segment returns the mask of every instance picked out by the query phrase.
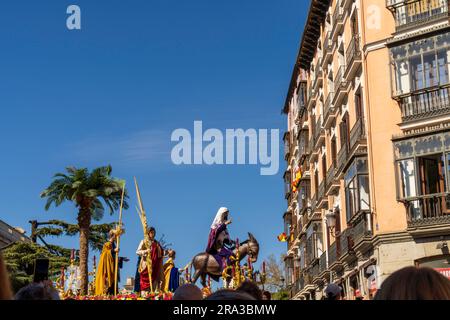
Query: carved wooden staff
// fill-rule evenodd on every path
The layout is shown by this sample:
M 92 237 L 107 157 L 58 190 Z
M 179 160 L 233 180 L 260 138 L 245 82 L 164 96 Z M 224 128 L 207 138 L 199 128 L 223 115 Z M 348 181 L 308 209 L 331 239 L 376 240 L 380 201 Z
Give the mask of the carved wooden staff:
M 151 250 L 151 243 L 147 232 L 148 228 L 147 218 L 141 197 L 139 186 L 138 186 L 136 178 L 134 178 L 134 179 L 137 195 L 139 205 L 139 209 L 137 209 L 143 227 L 144 233 L 144 243 L 147 250 Z M 150 289 L 153 294 L 152 273 L 152 264 L 151 257 L 148 253 L 145 258 L 146 258 L 146 261 L 150 285 Z
M 120 207 L 119 216 L 119 220 L 116 237 L 117 246 L 116 244 L 117 251 L 115 255 L 115 271 L 114 280 L 115 278 L 114 285 L 115 285 L 114 290 L 114 295 L 117 296 L 118 280 L 119 257 L 120 240 L 122 224 L 122 216 L 124 200 L 126 183 L 124 180 L 123 185 Z

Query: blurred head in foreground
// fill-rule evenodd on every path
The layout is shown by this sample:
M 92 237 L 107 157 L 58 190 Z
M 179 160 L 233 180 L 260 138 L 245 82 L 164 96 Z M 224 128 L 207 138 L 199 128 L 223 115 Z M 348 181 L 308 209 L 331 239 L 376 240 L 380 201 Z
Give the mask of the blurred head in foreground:
M 253 282 L 247 280 L 242 283 L 237 290 L 237 291 L 246 293 L 250 295 L 256 299 L 257 300 L 263 300 L 263 297 L 262 292 L 257 285 Z
M 198 301 L 203 299 L 203 294 L 201 290 L 196 286 L 192 284 L 187 284 L 180 286 L 175 292 L 173 298 L 173 300 L 186 300 L 184 301 L 190 300 L 194 300 Z
M 249 301 L 256 300 L 256 299 L 247 293 L 243 292 L 226 289 L 222 290 L 220 290 L 214 293 L 206 299 L 204 300 L 232 300 L 245 301 Z
M 438 272 L 430 268 L 407 267 L 393 273 L 382 283 L 381 288 L 376 292 L 375 300 L 450 300 L 450 280 L 448 279 Z

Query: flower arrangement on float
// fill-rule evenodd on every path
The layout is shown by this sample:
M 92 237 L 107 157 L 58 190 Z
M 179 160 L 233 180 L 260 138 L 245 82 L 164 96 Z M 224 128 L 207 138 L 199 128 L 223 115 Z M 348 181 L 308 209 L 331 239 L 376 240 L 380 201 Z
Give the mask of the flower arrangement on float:
M 165 300 L 165 301 L 173 299 L 173 293 L 151 293 L 146 296 L 141 296 L 137 294 L 132 293 L 130 294 L 120 294 L 116 296 L 110 296 L 106 295 L 102 296 L 70 296 L 64 297 L 64 300 L 69 300 L 90 301 L 102 300 L 113 301 L 160 301 Z

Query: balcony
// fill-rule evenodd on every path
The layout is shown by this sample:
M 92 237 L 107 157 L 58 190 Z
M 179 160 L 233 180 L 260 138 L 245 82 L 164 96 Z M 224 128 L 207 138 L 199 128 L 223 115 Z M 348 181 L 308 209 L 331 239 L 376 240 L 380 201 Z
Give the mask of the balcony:
M 326 271 L 327 271 L 328 268 L 326 258 L 327 253 L 325 252 L 320 256 L 319 261 L 319 270 L 320 274 L 321 274 Z
M 319 144 L 323 142 L 325 139 L 325 130 L 324 128 L 322 119 L 320 117 L 316 123 L 315 125 L 314 140 L 313 148 L 317 148 Z
M 305 158 L 309 155 L 310 150 L 308 143 L 309 143 L 308 138 L 308 131 L 302 131 L 299 140 L 299 146 L 298 144 L 300 158 L 299 159 L 299 163 L 302 163 Z
M 416 92 L 404 97 L 397 98 L 402 112 L 402 120 L 404 123 L 422 120 L 431 118 L 446 114 L 450 114 L 450 87 L 440 87 L 436 88 L 432 88 L 426 91 Z
M 314 82 L 313 87 L 315 92 L 319 92 L 319 86 L 323 84 L 323 71 L 321 66 L 321 62 L 320 60 L 315 68 L 314 78 Z
M 362 63 L 362 56 L 360 48 L 360 39 L 359 35 L 354 35 L 351 41 L 346 50 L 346 65 L 347 65 L 344 76 L 347 80 L 352 79 L 360 67 Z
M 285 199 L 289 199 L 291 195 L 291 175 L 290 171 L 286 171 L 283 178 L 284 178 L 284 189 Z
M 285 133 L 283 138 L 284 142 L 284 159 L 287 161 L 289 159 L 290 155 L 290 133 L 289 131 Z
M 328 199 L 325 192 L 326 180 L 327 179 L 323 179 L 319 186 L 318 191 L 318 199 L 317 208 L 322 209 L 326 208 L 326 207 L 328 204 Z
M 363 119 L 359 118 L 356 122 L 352 129 L 350 133 L 350 142 L 351 154 L 356 153 L 360 153 L 358 152 L 361 146 L 366 146 L 367 142 L 365 130 L 365 123 Z
M 314 148 L 315 144 L 315 138 L 312 134 L 309 140 L 309 147 L 310 153 L 309 151 L 310 157 L 310 161 L 314 160 L 318 155 L 318 153 L 317 149 Z
M 335 41 L 338 33 L 343 29 L 344 23 L 344 15 L 345 13 L 344 9 L 338 1 L 336 5 L 333 15 L 333 19 L 332 24 L 333 25 L 331 33 L 331 37 L 333 41 Z
M 316 93 L 312 85 L 311 85 L 308 91 L 307 109 L 308 110 L 310 110 L 315 103 L 316 101 Z
M 344 77 L 344 73 L 346 69 L 346 65 L 341 65 L 339 68 L 334 80 L 335 88 L 335 93 L 333 98 L 332 103 L 335 107 L 339 105 L 347 95 L 348 93 L 348 85 L 350 82 L 345 80 Z
M 337 172 L 335 163 L 333 163 L 327 171 L 326 182 L 325 192 L 326 196 L 328 196 L 335 195 L 338 191 L 340 187 L 340 184 L 339 179 L 336 179 L 336 174 Z
M 425 25 L 448 19 L 449 16 L 448 11 L 448 0 L 421 0 L 411 1 L 391 0 L 387 0 L 386 3 L 387 8 L 393 13 L 396 26 L 396 31 L 400 32 L 421 27 Z
M 338 153 L 337 158 L 337 163 L 336 174 L 337 178 L 341 178 L 343 173 L 350 162 L 355 156 L 359 155 L 363 155 L 367 154 L 367 140 L 365 130 L 364 120 L 360 118 L 356 122 L 350 132 L 350 143 L 348 147 L 346 144 L 343 145 Z
M 332 268 L 338 261 L 340 255 L 339 254 L 337 248 L 337 241 L 336 241 L 329 247 L 328 251 L 329 255 L 328 260 L 329 258 L 329 268 L 332 269 Z
M 352 223 L 352 236 L 354 248 L 355 247 L 359 246 L 360 248 L 364 241 L 370 241 L 373 234 L 372 227 L 373 226 L 372 221 L 372 214 L 369 212 L 364 212 L 364 211 L 359 214 L 357 219 Z
M 330 128 L 336 118 L 337 114 L 337 110 L 332 103 L 332 102 L 334 98 L 334 92 L 329 92 L 326 100 L 324 106 L 324 126 L 326 129 Z
M 323 48 L 322 63 L 322 67 L 323 67 L 329 62 L 333 55 L 333 42 L 331 38 L 331 32 L 327 32 L 327 33 L 324 40 Z
M 425 233 L 423 234 L 431 233 L 435 234 L 441 232 L 449 234 L 450 224 L 450 194 L 446 193 L 436 194 L 417 197 L 406 200 L 405 203 L 407 210 L 408 226 L 408 230 L 413 233 Z
M 341 255 L 340 256 L 340 260 L 341 262 L 345 262 L 349 260 L 353 255 L 354 257 L 354 246 L 352 229 L 350 226 L 341 233 L 340 237 L 340 251 Z
M 314 279 L 318 277 L 320 273 L 320 267 L 318 261 L 315 261 L 310 269 L 310 274 L 312 278 L 313 278 L 313 282 L 316 282 L 316 279 Z
M 349 153 L 348 152 L 348 148 L 346 144 L 344 144 L 339 151 L 337 156 L 337 160 L 336 173 L 337 177 L 341 177 L 340 176 L 345 168 L 349 158 L 348 157 Z

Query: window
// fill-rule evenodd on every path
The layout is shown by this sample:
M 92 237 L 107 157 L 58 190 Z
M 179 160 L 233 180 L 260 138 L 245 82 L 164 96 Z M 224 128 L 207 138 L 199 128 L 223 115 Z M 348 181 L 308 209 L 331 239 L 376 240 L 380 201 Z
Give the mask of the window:
M 423 157 L 419 157 L 420 181 L 420 187 L 422 195 L 429 195 L 438 194 L 446 192 L 445 180 L 445 176 L 444 161 L 443 156 L 439 154 L 440 155 L 435 155 Z
M 331 152 L 332 162 L 335 166 L 337 159 L 337 148 L 336 137 L 333 137 L 331 141 Z
M 315 170 L 314 177 L 314 185 L 315 195 L 316 199 L 318 197 L 319 185 L 319 181 L 318 170 Z
M 301 82 L 299 87 L 298 94 L 298 106 L 299 110 L 305 106 L 306 104 L 306 84 L 305 82 Z
M 315 135 L 316 123 L 316 117 L 314 113 L 312 113 L 311 116 L 311 132 L 310 130 L 311 134 L 310 137 L 313 137 Z M 311 146 L 309 147 L 314 147 L 312 146 Z
M 322 180 L 323 182 L 326 178 L 327 170 L 327 159 L 325 153 L 324 156 L 322 158 Z
M 356 215 L 362 211 L 370 211 L 370 193 L 368 171 L 368 167 L 367 158 L 356 158 L 345 175 L 345 188 L 347 221 L 351 220 Z
M 350 134 L 349 129 L 349 118 L 348 113 L 346 113 L 342 120 L 342 121 L 340 124 L 340 136 L 341 148 L 348 147 L 349 145 L 349 138 Z
M 302 182 L 302 184 L 300 187 L 298 194 L 298 203 L 299 209 L 300 211 L 309 206 L 308 203 L 309 196 L 310 190 L 309 192 L 310 186 L 309 182 Z
M 404 199 L 413 197 L 417 196 L 416 183 L 416 174 L 415 170 L 414 159 L 408 159 L 402 160 L 397 162 L 398 175 L 400 179 L 400 198 Z
M 450 33 L 446 33 L 440 35 L 395 47 L 390 50 L 392 62 L 391 63 L 393 69 L 392 73 L 393 77 L 393 95 L 399 95 L 408 93 L 415 91 L 433 87 L 445 85 L 449 83 L 449 62 L 448 54 L 450 47 Z
M 362 98 L 361 90 L 358 90 L 355 94 L 355 107 L 356 115 L 357 119 L 363 119 L 364 117 L 363 109 Z
M 290 235 L 290 231 L 292 223 L 292 214 L 290 212 L 286 212 L 284 218 L 284 230 L 285 234 L 289 236 Z
M 291 175 L 290 171 L 286 171 L 284 176 L 285 184 L 285 193 L 286 195 L 290 193 L 291 189 Z
M 358 35 L 359 33 L 359 29 L 357 16 L 357 12 L 356 10 L 351 19 L 351 29 L 352 35 Z
M 418 220 L 426 218 L 433 218 L 450 213 L 450 206 L 449 199 L 446 195 L 448 188 L 448 179 L 446 178 L 450 172 L 450 154 L 441 153 L 428 155 L 421 155 L 416 153 L 415 157 L 397 160 L 396 164 L 397 168 L 399 198 L 407 201 L 409 213 L 411 220 Z M 416 143 L 416 152 L 422 150 L 418 139 Z

